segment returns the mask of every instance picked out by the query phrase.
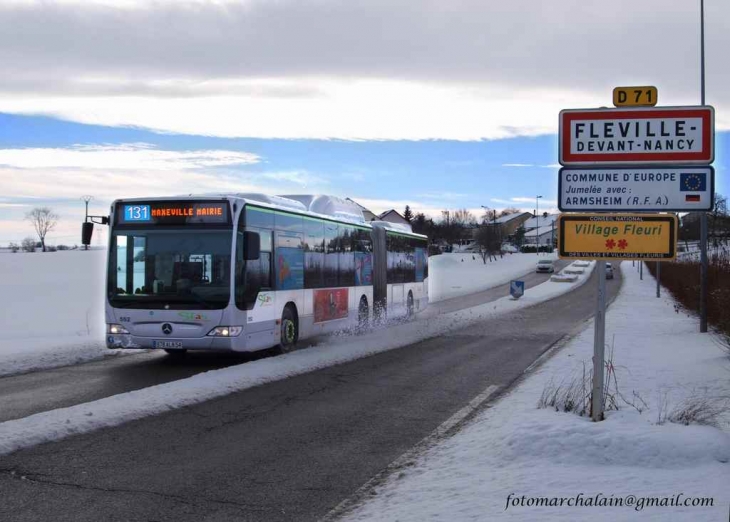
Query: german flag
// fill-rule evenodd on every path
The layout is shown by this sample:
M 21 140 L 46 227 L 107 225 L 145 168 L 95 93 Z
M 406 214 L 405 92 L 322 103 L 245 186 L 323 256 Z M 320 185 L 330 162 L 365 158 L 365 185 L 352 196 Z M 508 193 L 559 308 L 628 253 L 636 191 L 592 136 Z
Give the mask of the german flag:
M 701 198 L 701 196 L 696 194 L 691 194 L 693 195 L 686 195 L 685 197 L 685 201 L 688 202 L 700 202 Z

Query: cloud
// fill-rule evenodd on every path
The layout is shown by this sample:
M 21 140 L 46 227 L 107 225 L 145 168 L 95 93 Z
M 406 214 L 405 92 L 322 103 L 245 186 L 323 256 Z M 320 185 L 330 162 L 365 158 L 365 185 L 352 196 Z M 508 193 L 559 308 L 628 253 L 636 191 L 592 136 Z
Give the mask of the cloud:
M 135 126 L 167 132 L 221 136 L 368 139 L 437 139 L 478 140 L 555 133 L 560 108 L 609 105 L 613 86 L 655 83 L 662 106 L 698 103 L 698 7 L 696 2 L 614 0 L 608 10 L 603 2 L 513 0 L 499 5 L 479 0 L 374 0 L 369 2 L 280 0 L 115 2 L 108 0 L 55 2 L 41 0 L 0 3 L 0 61 L 3 65 L 3 80 L 0 86 L 0 112 L 53 115 L 80 122 Z M 724 50 L 730 47 L 730 3 L 706 3 L 707 98 L 717 109 L 717 128 L 730 130 L 730 69 L 724 66 Z
M 501 165 L 503 167 L 512 167 L 516 168 L 529 167 L 535 167 L 535 165 L 534 164 L 516 163 L 506 163 Z
M 530 204 L 535 203 L 536 199 L 535 197 L 514 197 L 509 199 L 515 203 L 525 203 Z M 544 205 L 548 205 L 557 206 L 557 200 L 546 199 L 544 198 L 539 198 L 539 204 Z
M 437 200 L 442 201 L 447 200 L 451 201 L 460 199 L 465 198 L 470 194 L 447 192 L 440 192 L 438 193 L 429 193 L 419 194 L 415 197 L 431 200 Z
M 61 169 L 75 168 L 80 169 L 135 170 L 153 170 L 172 171 L 215 167 L 247 165 L 257 163 L 261 160 L 257 155 L 251 153 L 221 150 L 207 150 L 185 151 L 159 150 L 153 145 L 141 143 L 114 145 L 77 145 L 65 148 L 30 148 L 0 149 L 0 166 L 28 169 L 56 168 Z
M 491 198 L 490 201 L 509 206 L 514 206 L 526 208 L 530 211 L 534 211 L 535 207 L 536 198 L 534 197 L 513 197 L 508 199 L 496 198 Z M 541 208 L 545 207 L 547 211 L 557 208 L 557 200 L 541 198 L 539 200 L 539 204 Z
M 53 95 L 0 97 L 0 112 L 47 115 L 90 124 L 138 127 L 173 133 L 227 137 L 294 138 L 366 140 L 422 140 L 447 138 L 459 140 L 503 139 L 522 135 L 535 136 L 556 131 L 559 100 L 563 93 L 530 89 L 510 90 L 496 87 L 484 90 L 481 97 L 454 85 L 416 83 L 396 80 L 323 78 L 316 81 L 308 79 L 287 79 L 292 85 L 302 86 L 309 82 L 325 94 L 307 99 L 240 96 L 229 95 L 186 98 L 120 97 L 109 96 L 79 97 Z M 574 98 L 588 105 L 591 98 L 576 92 Z M 513 122 L 511 126 L 502 125 L 504 121 Z
M 266 172 L 257 177 L 278 182 L 285 182 L 297 185 L 303 188 L 310 186 L 321 186 L 329 184 L 329 180 L 302 170 L 296 170 L 292 171 Z

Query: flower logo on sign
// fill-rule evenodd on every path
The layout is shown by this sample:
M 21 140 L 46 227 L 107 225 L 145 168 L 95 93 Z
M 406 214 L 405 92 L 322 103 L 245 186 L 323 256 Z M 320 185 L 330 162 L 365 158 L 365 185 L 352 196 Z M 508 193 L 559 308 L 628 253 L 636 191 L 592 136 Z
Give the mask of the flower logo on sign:
M 616 243 L 613 239 L 609 239 L 608 241 L 607 239 L 605 245 L 607 249 L 611 250 L 616 247 Z
M 621 239 L 620 241 L 619 239 L 618 245 L 619 249 L 624 250 L 627 248 L 628 244 L 628 243 L 625 239 Z

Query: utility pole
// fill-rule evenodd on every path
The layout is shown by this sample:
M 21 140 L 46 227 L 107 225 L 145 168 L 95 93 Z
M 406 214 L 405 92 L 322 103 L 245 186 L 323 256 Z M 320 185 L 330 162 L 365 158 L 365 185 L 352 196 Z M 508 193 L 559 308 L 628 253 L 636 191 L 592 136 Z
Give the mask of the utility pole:
M 94 199 L 92 195 L 85 195 L 80 198 L 85 204 L 85 218 L 84 222 L 88 222 L 88 208 L 89 202 L 93 199 Z M 84 249 L 88 251 L 88 245 L 84 245 Z
M 536 220 L 536 252 L 539 256 L 539 199 L 543 197 L 541 195 L 537 195 L 536 198 L 536 210 L 535 214 Z
M 708 330 L 707 319 L 708 268 L 707 243 L 708 230 L 707 215 L 707 211 L 702 211 L 700 215 L 700 248 L 701 252 L 700 283 L 700 332 L 705 334 Z M 700 24 L 701 76 L 701 105 L 705 106 L 705 63 L 704 40 L 704 0 L 700 0 Z
M 604 381 L 605 324 L 605 304 L 606 272 L 603 259 L 596 261 L 597 289 L 596 310 L 594 332 L 593 387 L 592 391 L 591 410 L 591 417 L 594 422 L 603 421 L 604 403 L 603 397 Z

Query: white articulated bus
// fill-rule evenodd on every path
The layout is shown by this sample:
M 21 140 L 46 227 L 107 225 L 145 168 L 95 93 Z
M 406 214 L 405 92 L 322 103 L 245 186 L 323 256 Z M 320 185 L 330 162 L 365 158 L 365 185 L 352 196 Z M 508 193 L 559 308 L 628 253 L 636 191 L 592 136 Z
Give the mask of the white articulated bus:
M 365 222 L 359 207 L 352 202 L 330 196 L 267 196 L 258 193 L 167 198 L 118 200 L 113 203 L 109 220 L 111 226 L 106 299 L 107 344 L 109 348 L 161 348 L 176 356 L 188 350 L 253 351 L 275 347 L 284 352 L 293 350 L 300 339 L 364 324 L 377 315 L 411 315 L 427 306 L 427 237 L 412 233 L 410 227 L 383 222 Z

